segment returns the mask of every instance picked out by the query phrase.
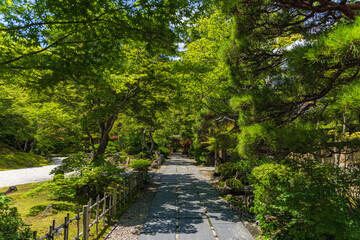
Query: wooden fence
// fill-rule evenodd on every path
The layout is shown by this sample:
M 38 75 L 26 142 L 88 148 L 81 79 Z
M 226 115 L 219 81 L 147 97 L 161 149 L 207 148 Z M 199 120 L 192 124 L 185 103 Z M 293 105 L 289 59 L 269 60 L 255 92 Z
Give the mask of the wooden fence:
M 107 216 L 116 216 L 117 209 L 123 206 L 132 199 L 133 195 L 143 187 L 144 183 L 144 177 L 147 172 L 134 172 L 123 175 L 123 180 L 117 188 L 112 189 L 111 193 L 104 193 L 104 196 L 100 200 L 100 195 L 98 195 L 94 203 L 90 197 L 88 204 L 83 206 L 82 213 L 78 208 L 76 216 L 70 219 L 70 214 L 66 216 L 63 224 L 57 227 L 56 224 L 55 219 L 49 228 L 49 232 L 44 236 L 39 239 L 36 232 L 32 233 L 35 240 L 53 240 L 61 235 L 64 240 L 68 240 L 70 239 L 77 240 L 79 239 L 88 240 L 90 235 L 90 228 L 95 226 L 95 235 L 98 235 L 99 227 L 99 220 L 102 220 L 102 226 L 104 226 Z M 69 237 L 70 224 L 74 222 L 75 224 L 71 225 L 76 228 L 76 235 Z M 95 216 L 93 220 L 92 220 L 91 216 Z

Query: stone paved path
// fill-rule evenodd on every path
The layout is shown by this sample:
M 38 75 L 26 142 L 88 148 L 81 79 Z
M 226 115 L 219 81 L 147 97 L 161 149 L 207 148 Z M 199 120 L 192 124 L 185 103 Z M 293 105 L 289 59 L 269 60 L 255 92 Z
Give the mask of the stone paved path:
M 221 199 L 217 193 L 201 174 L 197 167 L 192 165 L 191 161 L 180 154 L 174 154 L 160 170 L 156 176 L 161 183 L 150 207 L 146 221 L 142 228 L 142 232 L 139 238 L 141 240 L 209 240 L 213 239 L 224 240 L 233 240 L 237 239 L 244 240 L 254 240 L 254 238 L 239 220 L 226 202 Z

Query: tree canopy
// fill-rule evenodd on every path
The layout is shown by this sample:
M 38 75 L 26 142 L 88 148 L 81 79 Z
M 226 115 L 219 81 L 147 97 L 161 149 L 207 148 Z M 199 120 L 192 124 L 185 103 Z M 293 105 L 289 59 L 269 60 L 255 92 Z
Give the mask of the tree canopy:
M 0 141 L 27 152 L 45 153 L 67 151 L 72 153 L 91 150 L 94 161 L 104 165 L 103 156 L 111 147 L 123 153 L 150 156 L 154 150 L 174 147 L 172 136 L 180 136 L 180 141 L 192 144 L 188 153 L 203 164 L 214 164 L 224 186 L 233 190 L 235 194 L 252 191 L 254 195 L 251 211 L 256 214 L 266 239 L 360 239 L 359 199 L 360 87 L 360 3 L 352 0 L 288 0 L 234 0 L 201 1 L 197 0 L 146 0 L 128 1 L 104 0 L 91 2 L 84 0 L 71 1 L 43 0 L 8 0 L 0 4 Z M 181 51 L 178 45 L 185 45 Z

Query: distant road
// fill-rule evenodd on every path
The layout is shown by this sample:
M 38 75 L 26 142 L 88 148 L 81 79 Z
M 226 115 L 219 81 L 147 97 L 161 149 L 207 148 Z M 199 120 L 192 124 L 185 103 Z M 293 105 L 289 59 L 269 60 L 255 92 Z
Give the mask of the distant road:
M 2 171 L 0 171 L 0 187 L 4 187 L 23 184 L 41 182 L 46 181 L 52 179 L 53 175 L 50 175 L 51 170 L 55 168 L 56 166 L 61 165 L 63 159 L 66 159 L 63 157 L 55 157 L 57 158 L 53 158 L 53 165 L 46 166 L 21 169 Z

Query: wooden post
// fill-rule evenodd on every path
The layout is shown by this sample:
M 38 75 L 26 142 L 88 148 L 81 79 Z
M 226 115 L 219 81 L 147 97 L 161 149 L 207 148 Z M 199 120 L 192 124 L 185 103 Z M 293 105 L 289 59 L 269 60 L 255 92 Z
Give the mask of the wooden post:
M 131 200 L 132 196 L 132 185 L 133 175 L 130 175 L 129 177 L 129 181 L 128 185 L 129 189 L 129 200 Z
M 136 188 L 138 192 L 140 189 L 140 185 L 141 181 L 140 176 L 140 172 L 141 171 L 137 172 L 136 179 L 137 179 L 137 183 Z
M 125 188 L 126 188 L 125 182 L 126 180 L 124 176 L 122 183 L 122 196 L 123 206 L 125 206 L 126 202 L 126 192 Z
M 98 235 L 98 229 L 99 217 L 98 219 L 99 213 L 99 209 L 100 201 L 99 203 L 100 199 L 100 195 L 98 195 L 96 201 L 96 235 Z
M 49 233 L 48 234 L 49 238 L 47 239 L 53 239 L 52 234 L 53 230 L 53 226 L 50 226 L 49 229 Z
M 79 239 L 80 229 L 80 210 L 78 207 L 77 212 L 77 219 L 76 217 L 77 221 L 77 239 Z
M 90 198 L 88 204 L 88 208 L 89 206 L 88 210 L 89 214 L 88 215 L 88 226 L 91 222 L 91 210 L 92 202 L 92 198 Z M 88 233 L 89 231 L 88 237 L 90 234 L 90 228 L 88 228 Z
M 33 239 L 36 240 L 37 240 L 37 231 L 34 231 L 33 234 Z
M 89 207 L 88 205 L 84 205 L 83 208 L 83 232 L 82 237 L 83 235 L 83 240 L 89 240 Z
M 51 238 L 53 240 L 54 238 L 54 233 L 55 227 L 56 223 L 55 225 L 55 220 L 53 220 L 52 231 L 50 232 Z
M 119 197 L 119 209 L 121 209 L 122 205 L 122 190 L 121 186 L 123 185 L 120 185 L 119 189 L 118 187 Z
M 64 227 L 64 240 L 68 240 L 69 226 L 69 221 L 70 217 L 69 212 L 65 218 Z
M 111 210 L 112 206 L 112 196 L 113 195 L 109 194 L 109 208 L 107 208 Z
M 112 192 L 112 216 L 114 217 L 116 216 L 117 208 L 117 191 L 115 187 Z
M 105 213 L 106 209 L 106 200 L 107 196 L 105 191 L 104 196 L 103 211 L 103 221 L 102 226 L 104 227 L 106 219 Z
M 126 202 L 128 202 L 129 198 L 129 187 L 128 189 L 129 183 L 129 176 L 126 176 L 125 181 L 125 186 L 124 190 L 125 188 L 126 198 Z

